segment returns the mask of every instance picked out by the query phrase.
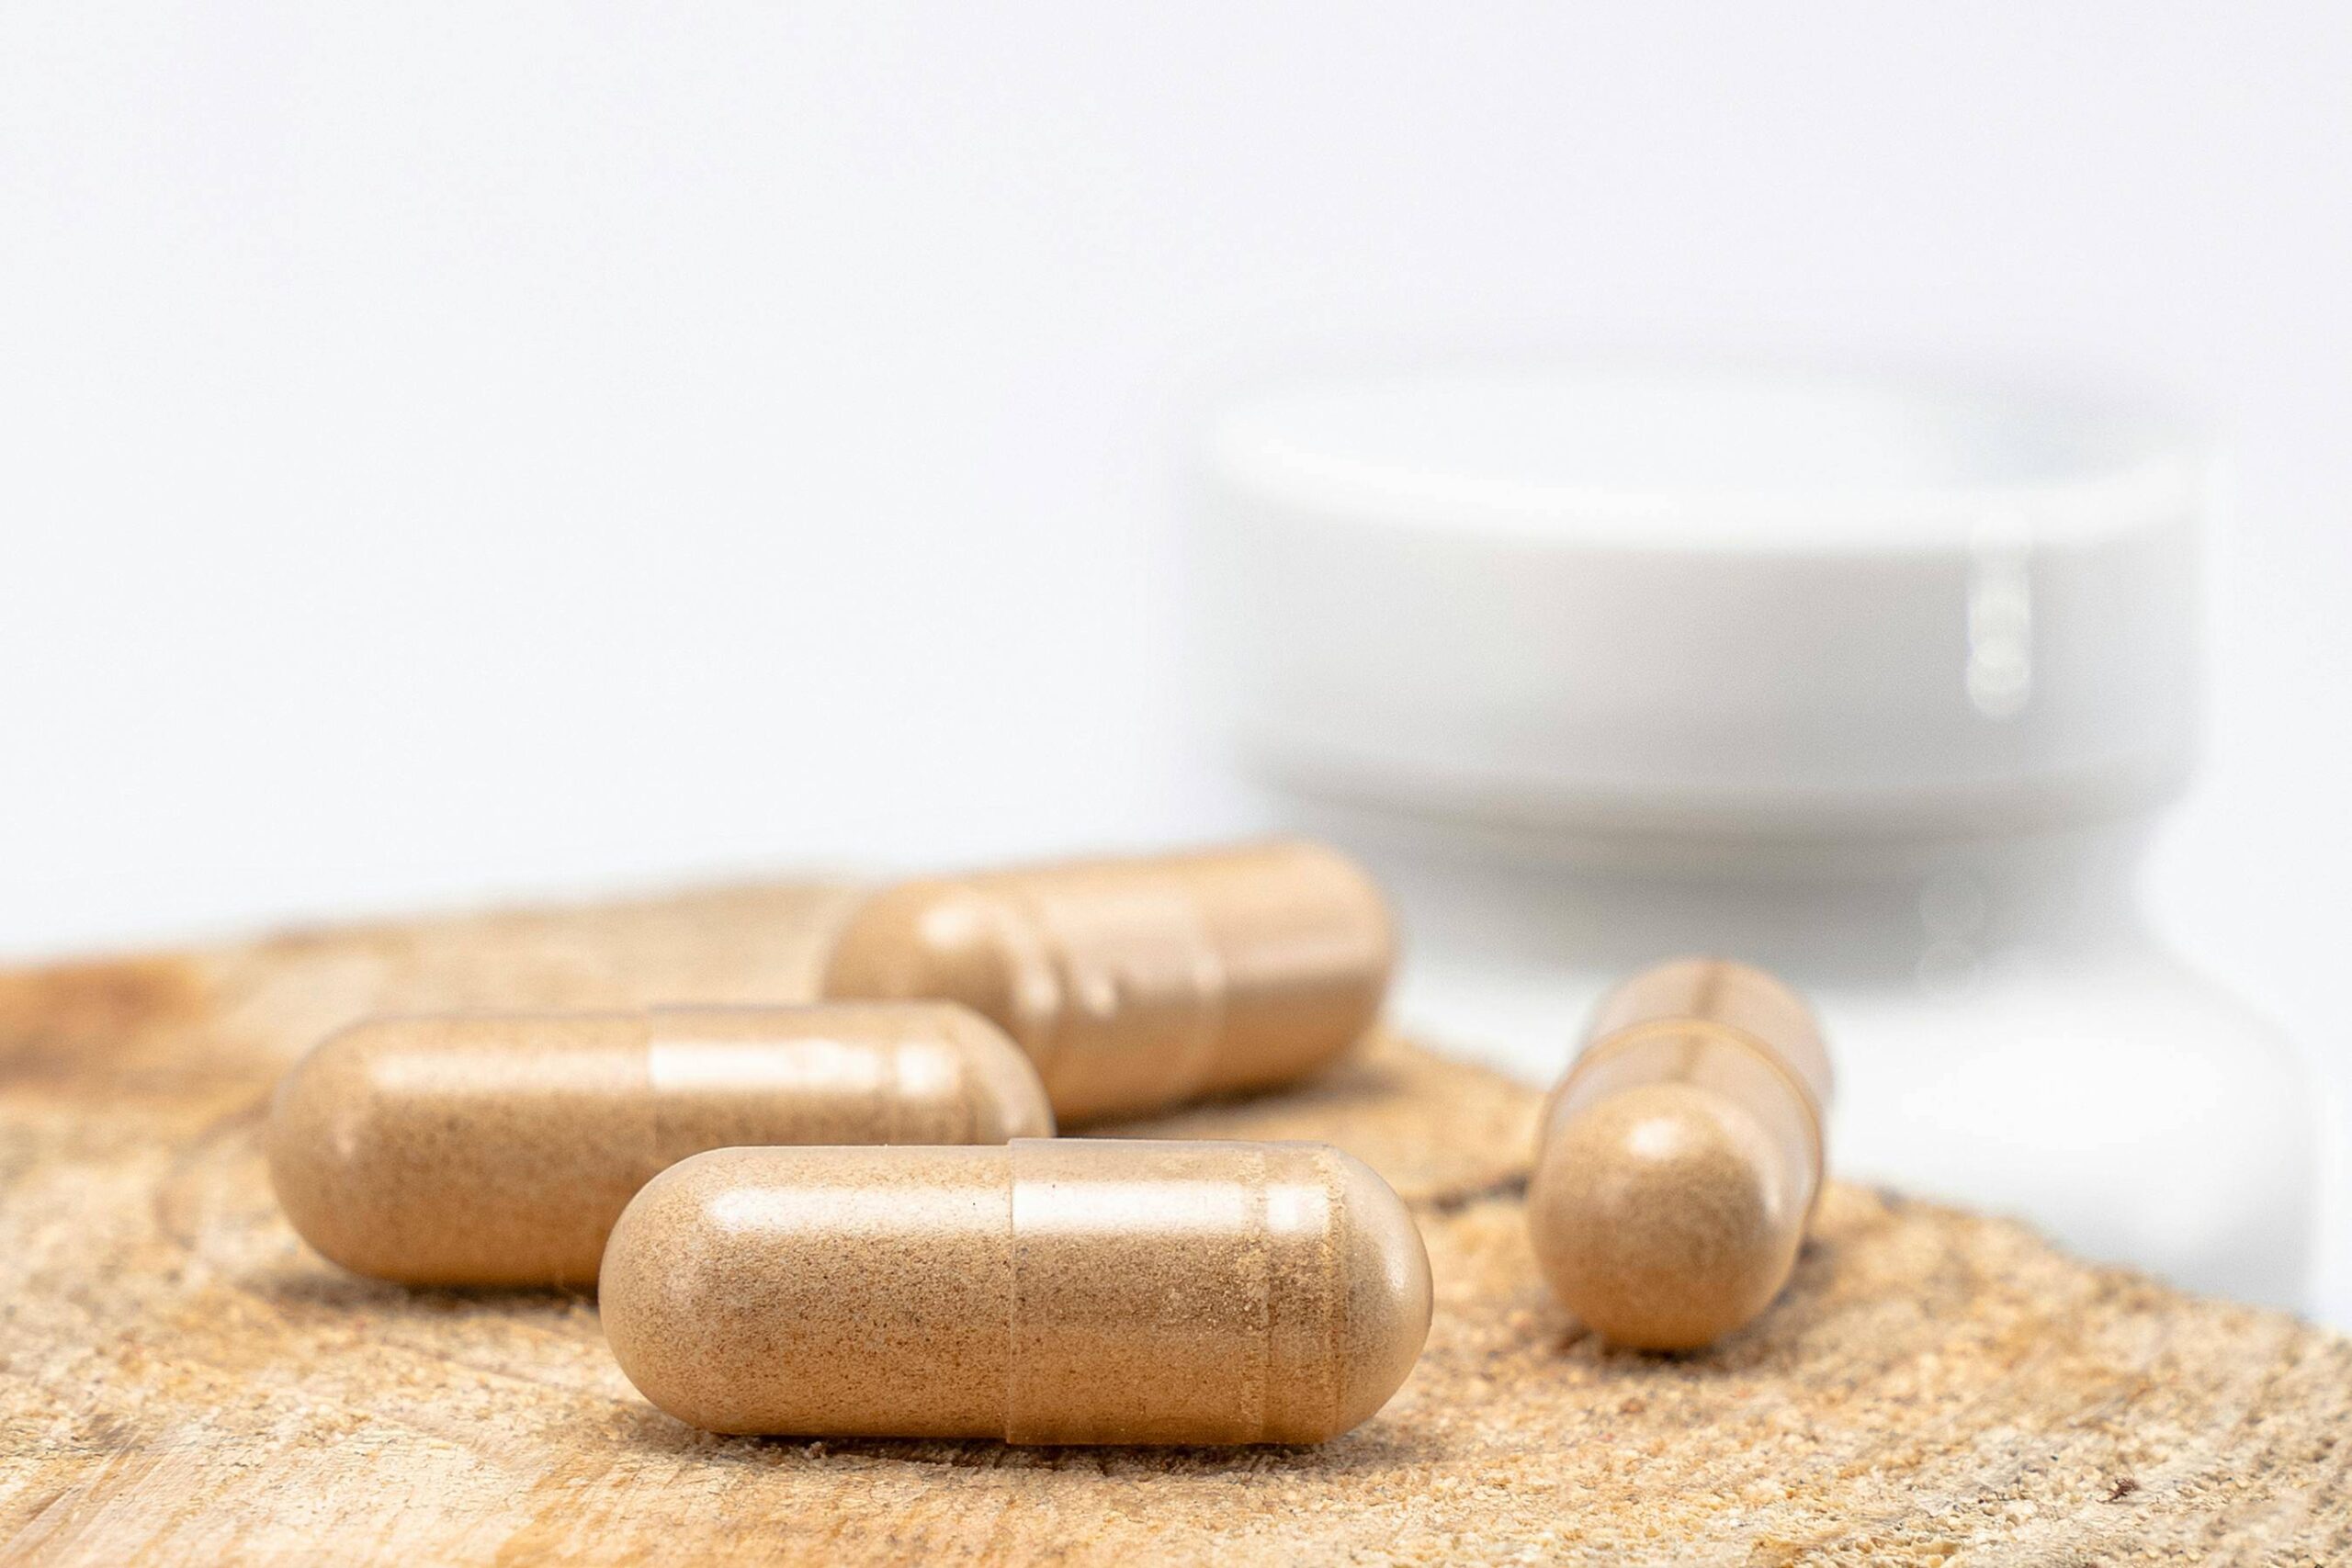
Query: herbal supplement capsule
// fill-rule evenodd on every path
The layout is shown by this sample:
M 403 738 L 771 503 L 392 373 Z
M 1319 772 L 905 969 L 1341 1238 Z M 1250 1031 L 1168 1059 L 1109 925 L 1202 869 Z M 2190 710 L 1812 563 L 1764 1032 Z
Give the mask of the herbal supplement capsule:
M 1528 1221 L 1539 1264 L 1562 1301 L 1589 1326 L 1621 1345 L 1655 1349 L 1697 1348 L 1746 1324 L 1774 1299 L 1790 1275 L 1824 1176 L 1823 1115 L 1831 1097 L 1830 1067 L 1818 1029 L 1804 1002 L 1772 976 L 1724 960 L 1687 959 L 1659 964 L 1628 978 L 1602 1001 L 1582 1052 L 1545 1104 L 1528 1196 Z
M 1378 888 L 1352 861 L 1315 843 L 1287 841 L 1148 859 L 1108 860 L 911 882 L 880 893 L 860 907 L 836 942 L 823 983 L 831 997 L 942 997 L 967 1004 L 1002 1026 L 1036 1063 L 1057 1116 L 1066 1121 L 1141 1113 L 1199 1096 L 1279 1085 L 1320 1067 L 1361 1037 L 1376 1020 L 1395 957 L 1391 920 Z
M 1429 1265 L 1416 1224 L 1387 1183 L 1351 1156 L 1321 1144 L 1022 1140 L 1002 1148 L 735 1148 L 697 1156 L 662 1174 L 633 1201 L 612 1235 L 599 1289 L 604 1329 L 624 1372 L 650 1401 L 682 1421 L 721 1433 L 998 1438 L 1015 1443 L 1289 1443 L 1320 1441 L 1355 1427 L 1387 1401 L 1417 1360 L 1431 1318 Z
M 710 1148 L 746 1144 L 997 1143 L 1053 1131 L 1043 1091 L 1024 1057 L 987 1021 L 948 1003 L 752 1008 L 658 1008 L 649 1011 L 386 1018 L 361 1022 L 321 1043 L 285 1077 L 275 1095 L 267 1140 L 272 1178 L 281 1205 L 302 1237 L 330 1259 L 360 1273 L 418 1285 L 591 1285 L 610 1228 L 633 1194 L 668 1165 Z

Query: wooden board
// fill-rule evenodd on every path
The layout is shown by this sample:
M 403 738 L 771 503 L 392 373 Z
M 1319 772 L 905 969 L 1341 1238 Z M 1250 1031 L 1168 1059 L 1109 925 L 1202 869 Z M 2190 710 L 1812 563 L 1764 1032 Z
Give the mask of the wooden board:
M 1611 1352 L 1577 1329 L 1539 1287 L 1519 1221 L 1532 1095 L 1390 1041 L 1304 1092 L 1171 1117 L 1151 1132 L 1330 1137 L 1382 1168 L 1416 1205 L 1439 1280 L 1437 1319 L 1424 1360 L 1389 1409 L 1353 1434 L 1314 1450 L 1017 1450 L 990 1444 L 721 1440 L 684 1428 L 639 1399 L 606 1355 L 589 1298 L 407 1292 L 344 1276 L 302 1248 L 273 1210 L 254 1138 L 274 1074 L 324 1030 L 378 1009 L 784 998 L 803 994 L 837 891 L 738 890 L 606 908 L 455 919 L 286 937 L 246 947 L 0 974 L 0 1559 L 63 1563 L 234 1561 L 431 1562 L 2100 1562 L 2147 1557 L 2262 1563 L 2352 1561 L 2352 1343 L 2261 1310 L 2188 1298 L 2134 1276 L 2071 1261 L 2017 1225 L 1846 1187 L 1830 1192 L 1792 1292 L 1757 1326 L 1710 1354 L 1671 1359 Z

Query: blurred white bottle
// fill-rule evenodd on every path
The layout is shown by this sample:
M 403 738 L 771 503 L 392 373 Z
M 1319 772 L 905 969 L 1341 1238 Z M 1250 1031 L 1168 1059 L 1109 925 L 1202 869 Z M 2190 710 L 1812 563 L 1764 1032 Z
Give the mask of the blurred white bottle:
M 1541 1082 L 1557 1075 L 1599 991 L 1654 958 L 1702 951 L 1765 964 L 1806 990 L 1828 1029 L 1840 1079 L 1831 1152 L 1839 1174 L 2024 1216 L 2086 1257 L 2136 1264 L 2188 1287 L 2301 1308 L 2308 1292 L 2323 1116 L 2305 1064 L 2268 1026 L 2157 945 L 2140 915 L 2135 874 L 2153 814 L 2180 789 L 2192 751 L 2206 450 L 2154 411 L 1996 388 L 1729 369 L 1427 372 L 1275 388 L 1232 406 L 1211 430 L 1203 508 L 1206 595 L 1243 744 L 1282 795 L 1281 815 L 1363 853 L 1396 895 L 1408 946 L 1396 1016 L 1407 1026 Z

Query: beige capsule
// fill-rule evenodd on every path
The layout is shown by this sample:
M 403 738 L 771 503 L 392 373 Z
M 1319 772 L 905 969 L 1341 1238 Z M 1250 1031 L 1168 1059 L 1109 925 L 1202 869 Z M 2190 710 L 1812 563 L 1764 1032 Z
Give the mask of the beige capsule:
M 1544 1108 L 1528 1200 L 1528 1223 L 1540 1266 L 1562 1301 L 1589 1327 L 1623 1345 L 1657 1350 L 1701 1348 L 1750 1321 L 1778 1295 L 1791 1273 L 1824 1177 L 1823 1118 L 1832 1094 L 1831 1069 L 1818 1028 L 1802 998 L 1766 972 L 1728 961 L 1684 958 L 1632 976 L 1601 1002 L 1585 1046 Z
M 970 1006 L 1002 1026 L 1036 1063 L 1057 1116 L 1067 1122 L 1141 1113 L 1194 1098 L 1281 1085 L 1322 1066 L 1363 1035 L 1376 1021 L 1396 956 L 1393 925 L 1379 889 L 1363 871 L 1339 852 L 1307 841 L 1279 841 L 1193 853 L 1025 868 L 904 884 L 876 895 L 854 912 L 834 945 L 823 981 L 825 995 L 841 998 L 942 997 Z
M 1428 1260 L 1415 1223 L 1386 1182 L 1352 1157 L 1325 1145 L 1062 1139 L 985 1148 L 729 1149 L 683 1162 L 646 1187 L 616 1226 L 602 1274 L 599 1311 L 624 1372 L 654 1404 L 691 1425 L 726 1433 L 998 1438 L 1015 1443 L 1305 1443 L 1350 1430 L 1383 1405 L 1408 1375 L 1428 1334 L 1431 1299 Z
M 325 1257 L 358 1273 L 418 1285 L 592 1285 L 608 1233 L 632 1195 L 668 1165 L 711 1148 L 747 1144 L 995 1143 L 1053 1132 L 1044 1093 L 1025 1058 L 987 1021 L 949 1003 L 659 1009 L 642 1011 L 381 1018 L 359 1023 L 321 1043 L 285 1077 L 274 1099 L 267 1137 L 271 1175 L 280 1203 L 300 1235 Z

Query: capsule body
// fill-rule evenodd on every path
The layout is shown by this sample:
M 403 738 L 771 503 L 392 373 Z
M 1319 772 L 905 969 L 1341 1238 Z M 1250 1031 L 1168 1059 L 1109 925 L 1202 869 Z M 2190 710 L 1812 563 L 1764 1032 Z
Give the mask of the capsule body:
M 1585 1046 L 1544 1108 L 1528 1199 L 1528 1221 L 1537 1258 L 1557 1295 L 1588 1325 L 1617 1343 L 1651 1349 L 1694 1349 L 1746 1324 L 1767 1306 L 1788 1280 L 1824 1176 L 1823 1119 L 1832 1093 L 1828 1057 L 1808 1009 L 1786 986 L 1761 971 L 1724 960 L 1689 959 L 1662 964 L 1631 977 L 1603 1000 Z
M 946 1003 L 776 1008 L 667 1008 L 630 1012 L 385 1018 L 361 1022 L 321 1043 L 279 1084 L 266 1137 L 273 1184 L 292 1224 L 321 1254 L 358 1273 L 419 1285 L 592 1285 L 608 1233 L 630 1197 L 662 1168 L 705 1149 L 745 1144 L 994 1143 L 1053 1131 L 1043 1092 L 1024 1057 L 987 1021 Z
M 684 1161 L 646 1187 L 616 1225 L 602 1273 L 599 1311 L 619 1365 L 651 1402 L 689 1424 L 726 1433 L 998 1438 L 1016 1443 L 1239 1443 L 1320 1441 L 1354 1427 L 1387 1401 L 1418 1359 L 1431 1313 L 1428 1261 L 1416 1226 L 1391 1188 L 1351 1156 L 1322 1145 L 1061 1139 L 988 1148 L 728 1149 Z
M 1067 1122 L 1139 1114 L 1194 1097 L 1280 1085 L 1323 1066 L 1361 1037 L 1376 1021 L 1395 958 L 1393 926 L 1379 889 L 1353 862 L 1318 844 L 1290 840 L 1151 859 L 1107 860 L 908 883 L 876 895 L 856 911 L 836 942 L 824 979 L 825 994 L 842 998 L 941 997 L 964 1003 L 997 1021 L 1035 1062 L 1057 1116 Z

